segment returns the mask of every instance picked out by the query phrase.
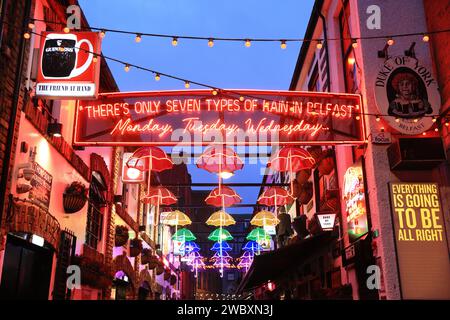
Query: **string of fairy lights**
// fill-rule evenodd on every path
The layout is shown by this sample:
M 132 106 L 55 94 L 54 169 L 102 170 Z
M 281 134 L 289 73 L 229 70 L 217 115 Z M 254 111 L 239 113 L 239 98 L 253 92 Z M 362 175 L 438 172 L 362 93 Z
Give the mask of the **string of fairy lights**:
M 287 42 L 306 42 L 315 43 L 317 49 L 321 49 L 326 41 L 334 41 L 351 40 L 352 49 L 356 49 L 362 40 L 385 39 L 387 46 L 394 46 L 396 38 L 416 36 L 420 36 L 424 43 L 429 42 L 432 35 L 450 32 L 450 29 L 437 30 L 428 32 L 421 32 L 362 37 L 342 38 L 287 38 L 283 39 L 273 38 L 236 38 L 214 37 L 191 36 L 148 33 L 106 28 L 90 27 L 81 29 L 99 31 L 100 37 L 104 39 L 107 33 L 115 33 L 135 36 L 134 41 L 140 43 L 143 37 L 170 38 L 172 46 L 176 47 L 179 43 L 179 39 L 194 40 L 200 40 L 207 41 L 208 47 L 213 47 L 215 41 L 234 42 L 242 42 L 246 48 L 250 47 L 252 42 L 279 42 L 281 49 L 287 49 Z M 145 67 L 132 63 L 87 50 L 82 48 L 76 48 L 94 55 L 94 62 L 98 61 L 98 57 L 121 64 L 123 64 L 125 72 L 129 72 L 132 68 L 143 71 L 153 73 L 155 81 L 159 81 L 163 77 L 169 78 L 183 82 L 186 89 L 189 89 L 191 85 L 195 85 L 206 88 L 211 89 L 211 94 L 215 96 L 219 93 L 236 95 L 236 91 L 230 91 L 225 89 L 221 89 L 215 86 L 187 79 Z M 30 39 L 32 34 L 43 37 L 32 30 L 35 28 L 35 22 L 40 22 L 59 25 L 64 25 L 63 32 L 68 33 L 72 30 L 62 23 L 36 19 L 30 19 L 28 26 L 28 30 L 24 31 L 23 35 L 25 39 Z M 440 125 L 450 126 L 447 109 L 444 113 L 435 115 L 424 115 L 420 118 L 432 118 L 433 123 L 437 123 L 434 131 L 438 132 Z M 358 112 L 355 117 L 358 121 L 361 115 L 370 116 L 374 116 L 377 122 L 381 121 L 381 117 L 390 117 L 394 118 L 396 122 L 400 122 L 400 118 L 394 115 L 377 113 Z M 244 101 L 245 97 L 256 98 L 247 94 L 243 94 L 239 96 L 239 101 Z M 414 122 L 418 122 L 419 119 L 410 119 Z M 426 131 L 421 134 L 426 135 Z M 380 130 L 384 131 L 383 126 Z

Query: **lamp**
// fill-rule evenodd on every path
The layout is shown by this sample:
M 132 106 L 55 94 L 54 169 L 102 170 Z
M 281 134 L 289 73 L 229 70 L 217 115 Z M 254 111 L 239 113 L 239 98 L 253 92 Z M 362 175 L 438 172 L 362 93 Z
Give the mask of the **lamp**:
M 50 136 L 61 137 L 62 128 L 62 124 L 57 122 L 56 123 L 56 119 L 55 122 L 51 123 L 48 124 L 47 130 L 47 134 Z

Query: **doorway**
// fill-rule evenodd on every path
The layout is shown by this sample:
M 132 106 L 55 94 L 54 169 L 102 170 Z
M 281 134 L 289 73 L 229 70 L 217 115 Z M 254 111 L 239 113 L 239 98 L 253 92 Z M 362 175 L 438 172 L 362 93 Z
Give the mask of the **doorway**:
M 18 236 L 12 234 L 8 234 L 5 252 L 2 275 L 0 286 L 0 299 L 16 299 L 47 300 L 49 296 L 49 288 L 54 250 L 46 246 L 41 246 L 31 243 L 32 235 L 26 234 L 22 234 Z

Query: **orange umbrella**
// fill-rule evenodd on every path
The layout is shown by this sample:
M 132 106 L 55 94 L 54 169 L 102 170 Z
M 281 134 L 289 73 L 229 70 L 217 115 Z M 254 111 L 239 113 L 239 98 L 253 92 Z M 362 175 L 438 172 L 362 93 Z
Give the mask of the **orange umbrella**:
M 241 198 L 232 188 L 225 186 L 220 186 L 217 188 L 213 189 L 205 200 L 207 204 L 217 207 L 228 207 L 241 202 Z
M 232 173 L 243 168 L 243 164 L 242 160 L 238 157 L 236 153 L 233 149 L 223 146 L 213 146 L 206 149 L 203 153 L 198 159 L 196 163 L 198 168 L 204 169 L 212 173 L 221 173 L 225 172 Z
M 142 147 L 136 150 L 126 163 L 127 167 L 133 167 L 147 171 L 153 171 L 160 172 L 169 169 L 173 168 L 173 162 L 162 149 L 152 146 Z
M 278 206 L 282 205 L 291 204 L 294 200 L 294 198 L 289 194 L 287 190 L 281 187 L 276 186 L 274 187 L 270 187 L 263 192 L 260 196 L 257 201 L 260 204 L 268 206 Z
M 162 204 L 167 205 L 173 204 L 177 202 L 177 198 L 175 196 L 171 191 L 164 187 L 160 186 L 156 187 L 150 187 L 150 188 L 145 196 L 143 197 L 141 201 L 145 203 L 149 203 L 154 206 L 158 206 Z

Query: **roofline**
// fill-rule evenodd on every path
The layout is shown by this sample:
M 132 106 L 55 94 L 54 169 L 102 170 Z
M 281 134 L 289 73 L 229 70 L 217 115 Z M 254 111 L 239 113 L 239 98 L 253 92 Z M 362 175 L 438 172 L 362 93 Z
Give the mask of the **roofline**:
M 290 91 L 294 90 L 298 83 L 299 78 L 308 50 L 310 46 L 310 41 L 304 41 L 302 44 L 297 61 L 291 81 L 289 88 Z M 307 27 L 305 34 L 304 39 L 310 39 L 314 33 L 319 17 L 319 11 L 320 13 L 324 3 L 324 0 L 316 0 L 314 5 L 312 11 Z

